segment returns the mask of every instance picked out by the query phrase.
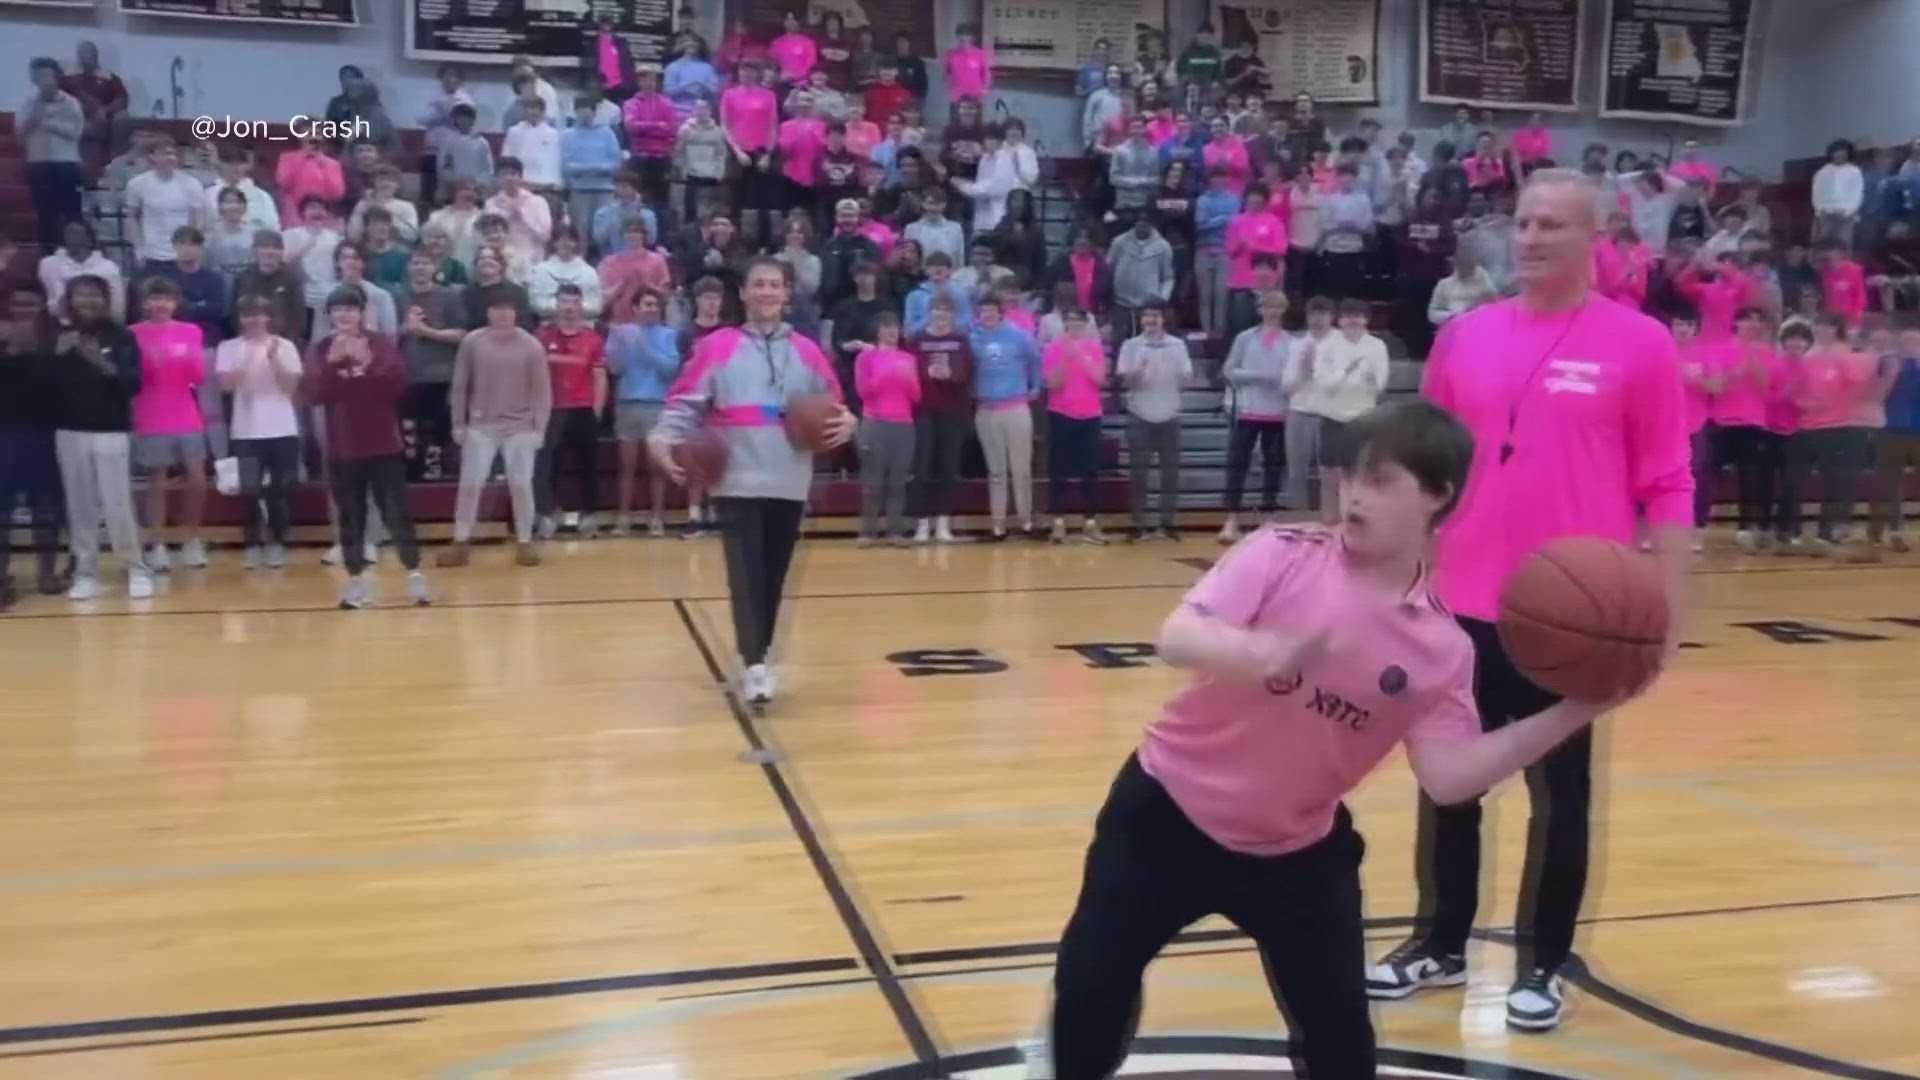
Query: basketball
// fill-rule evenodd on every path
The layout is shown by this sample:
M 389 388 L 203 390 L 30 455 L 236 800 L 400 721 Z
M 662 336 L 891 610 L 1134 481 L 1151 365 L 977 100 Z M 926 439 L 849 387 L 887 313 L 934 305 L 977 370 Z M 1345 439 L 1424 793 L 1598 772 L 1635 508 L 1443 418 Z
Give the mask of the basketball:
M 698 490 L 708 489 L 718 483 L 725 474 L 728 466 L 728 447 L 720 434 L 707 426 L 695 429 L 673 447 L 673 460 L 684 470 L 686 486 Z
M 1641 686 L 1660 665 L 1671 614 L 1664 584 L 1654 560 L 1613 541 L 1588 536 L 1555 540 L 1532 553 L 1507 582 L 1502 593 L 1498 630 L 1501 641 L 1517 668 L 1539 687 L 1565 697 L 1606 700 Z
M 802 450 L 817 451 L 828 449 L 828 423 L 840 414 L 841 406 L 831 394 L 820 393 L 795 398 L 788 402 L 784 419 L 786 433 L 794 446 Z

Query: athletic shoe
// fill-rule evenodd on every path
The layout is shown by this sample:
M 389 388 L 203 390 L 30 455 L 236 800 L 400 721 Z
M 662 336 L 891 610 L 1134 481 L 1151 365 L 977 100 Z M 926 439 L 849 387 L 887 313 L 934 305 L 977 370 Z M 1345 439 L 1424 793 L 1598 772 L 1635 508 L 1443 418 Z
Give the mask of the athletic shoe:
M 42 595 L 51 596 L 58 595 L 66 591 L 68 584 L 57 571 L 50 568 L 40 572 L 36 583 L 37 591 Z
M 426 579 L 420 571 L 416 570 L 410 572 L 407 579 L 407 589 L 410 600 L 416 606 L 430 606 L 431 600 Z
M 542 557 L 537 547 L 531 543 L 518 543 L 516 547 L 516 564 L 521 567 L 536 567 L 542 564 Z
M 538 535 L 543 540 L 553 540 L 558 532 L 558 521 L 554 515 L 549 514 L 540 518 L 538 524 Z
M 362 573 L 348 578 L 339 600 L 339 607 L 344 610 L 357 610 L 369 607 L 372 602 L 370 591 Z
M 856 547 L 862 549 L 869 549 L 875 546 L 876 542 L 874 537 L 864 533 L 857 536 L 856 541 Z
M 949 519 L 941 518 L 938 522 L 934 534 L 934 541 L 940 544 L 952 544 L 956 542 L 956 537 L 952 531 Z
M 1805 553 L 1815 558 L 1830 558 L 1835 554 L 1836 548 L 1833 541 L 1823 537 L 1815 539 L 1810 547 Z
M 455 568 L 464 567 L 469 564 L 471 555 L 469 545 L 462 542 L 454 542 L 436 556 L 435 563 L 440 568 Z
M 155 573 L 165 573 L 171 570 L 171 555 L 167 546 L 162 543 L 156 543 L 150 547 L 146 560 L 148 568 Z
M 599 535 L 600 527 L 596 514 L 589 513 L 580 516 L 576 528 L 579 538 L 588 540 L 595 539 Z
M 667 534 L 667 530 L 664 520 L 657 518 L 651 518 L 648 524 L 648 534 L 650 538 L 658 539 L 665 538 Z M 703 534 L 703 530 L 700 521 L 689 521 L 684 534 L 688 538 L 695 538 Z
M 268 569 L 277 570 L 284 569 L 287 564 L 287 550 L 283 544 L 275 543 L 268 545 L 266 552 L 265 563 Z
M 0 579 L 0 613 L 9 610 L 18 603 L 19 595 L 15 587 L 10 579 Z
M 129 572 L 128 583 L 128 597 L 132 600 L 145 600 L 153 597 L 155 589 L 155 584 L 152 574 L 145 570 L 134 570 Z
M 1087 544 L 1101 546 L 1106 545 L 1109 541 L 1097 521 L 1089 519 L 1084 523 L 1081 536 L 1081 541 Z
M 615 516 L 611 532 L 614 537 L 625 537 L 630 535 L 631 529 L 630 516 L 624 513 L 620 513 Z
M 766 704 L 773 700 L 775 692 L 775 683 L 773 673 L 766 663 L 747 666 L 743 674 L 742 693 L 751 704 Z
M 92 574 L 80 574 L 76 573 L 67 592 L 68 599 L 75 601 L 91 601 L 98 595 L 98 581 Z
M 1037 1037 L 1021 1041 L 1018 1048 L 1022 1061 L 1025 1080 L 1055 1080 L 1055 1076 L 1050 1047 L 1046 1039 Z
M 363 557 L 367 566 L 371 567 L 377 565 L 379 560 L 379 545 L 369 541 L 363 544 Z
M 181 548 L 181 560 L 183 565 L 191 569 L 205 569 L 208 565 L 209 561 L 207 548 L 203 540 L 196 537 L 187 541 Z
M 1156 530 L 1155 539 L 1170 542 L 1181 542 L 1181 535 L 1176 528 L 1169 526 L 1163 526 Z
M 1750 530 L 1741 529 L 1736 531 L 1735 538 L 1736 546 L 1741 553 L 1749 555 L 1757 553 L 1759 549 L 1759 544 L 1755 534 Z
M 1398 1000 L 1428 988 L 1463 985 L 1467 980 L 1465 956 L 1434 954 L 1420 938 L 1409 938 L 1366 971 L 1367 996 L 1376 1000 Z
M 1893 532 L 1887 535 L 1887 543 L 1890 549 L 1896 552 L 1908 552 L 1912 548 L 1906 532 Z
M 1565 1010 L 1564 982 L 1558 974 L 1548 969 L 1538 968 L 1515 980 L 1507 997 L 1507 1025 L 1517 1030 L 1532 1032 L 1546 1032 L 1558 1026 Z
M 243 569 L 248 570 L 259 570 L 263 564 L 263 550 L 258 546 L 247 546 L 243 555 Z
M 1055 519 L 1051 527 L 1050 542 L 1056 544 L 1064 544 L 1067 537 L 1067 531 L 1064 519 Z
M 329 566 L 337 566 L 342 564 L 344 560 L 342 549 L 339 544 L 334 544 L 322 555 L 322 564 Z
M 1220 546 L 1231 546 L 1239 541 L 1241 534 L 1237 521 L 1230 517 L 1223 526 L 1217 538 Z
M 918 521 L 912 541 L 915 545 L 925 545 L 931 541 L 931 522 L 927 519 L 923 518 Z

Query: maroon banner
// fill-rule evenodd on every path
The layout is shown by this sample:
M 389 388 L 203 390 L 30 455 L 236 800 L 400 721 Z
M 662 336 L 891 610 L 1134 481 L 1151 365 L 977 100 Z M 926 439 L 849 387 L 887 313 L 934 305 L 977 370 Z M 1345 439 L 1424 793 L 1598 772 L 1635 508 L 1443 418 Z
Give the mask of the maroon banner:
M 789 10 L 800 10 L 809 27 L 816 27 L 827 13 L 836 13 L 842 17 L 850 40 L 862 26 L 871 27 L 876 45 L 882 52 L 891 53 L 895 34 L 906 33 L 912 42 L 915 54 L 924 57 L 937 56 L 934 15 L 935 0 L 726 0 L 727 25 L 730 31 L 734 19 L 743 18 L 766 41 L 781 33 L 783 17 Z
M 1582 20 L 1583 0 L 1423 0 L 1420 54 L 1421 101 L 1504 109 L 1570 111 L 1578 109 L 1578 79 L 1584 47 Z

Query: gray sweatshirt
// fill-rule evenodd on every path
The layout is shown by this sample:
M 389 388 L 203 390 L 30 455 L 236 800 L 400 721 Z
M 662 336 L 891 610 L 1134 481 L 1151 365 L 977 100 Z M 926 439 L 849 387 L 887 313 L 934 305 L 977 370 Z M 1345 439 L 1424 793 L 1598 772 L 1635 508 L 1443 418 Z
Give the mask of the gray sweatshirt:
M 1282 388 L 1287 361 L 1293 344 L 1293 336 L 1283 330 L 1270 333 L 1262 326 L 1254 326 L 1235 337 L 1222 372 L 1223 377 L 1234 388 L 1236 412 L 1241 419 L 1259 421 L 1284 421 L 1288 411 L 1288 396 Z
M 1193 375 L 1191 359 L 1184 340 L 1172 335 L 1165 335 L 1156 342 L 1142 335 L 1127 340 L 1122 346 L 1116 365 L 1116 371 L 1126 389 L 1125 402 L 1128 412 L 1142 421 L 1158 424 L 1174 420 L 1179 414 L 1183 386 Z M 1140 382 L 1136 385 L 1131 377 L 1140 375 Z
M 1150 303 L 1164 303 L 1170 300 L 1174 281 L 1173 254 L 1170 244 L 1155 231 L 1142 241 L 1131 229 L 1115 239 L 1110 246 L 1107 261 L 1113 277 L 1113 293 L 1115 301 L 1125 307 L 1138 308 Z
M 676 153 L 679 165 L 686 177 L 718 181 L 725 178 L 730 152 L 724 129 L 717 123 L 703 127 L 689 121 L 680 128 L 676 144 Z
M 552 408 L 551 378 L 543 346 L 535 336 L 517 328 L 501 332 L 485 326 L 468 334 L 459 346 L 449 392 L 450 413 L 456 433 L 474 427 L 500 437 L 546 432 Z
M 729 449 L 726 474 L 709 494 L 722 498 L 767 498 L 803 502 L 808 498 L 813 472 L 813 453 L 796 448 L 786 435 L 783 422 L 785 403 L 795 398 L 821 393 L 839 393 L 832 366 L 818 345 L 784 325 L 769 335 L 747 327 L 724 327 L 705 337 L 685 364 L 653 437 L 676 443 L 704 424 L 717 431 Z
M 1109 176 L 1115 191 L 1115 209 L 1120 210 L 1142 209 L 1148 205 L 1161 181 L 1162 167 L 1158 151 L 1151 145 L 1138 145 L 1130 140 L 1114 150 L 1110 159 Z
M 26 160 L 32 163 L 78 163 L 82 160 L 79 143 L 84 125 L 84 114 L 78 99 L 60 90 L 51 101 L 43 100 L 38 93 L 29 98 L 16 120 L 24 133 Z

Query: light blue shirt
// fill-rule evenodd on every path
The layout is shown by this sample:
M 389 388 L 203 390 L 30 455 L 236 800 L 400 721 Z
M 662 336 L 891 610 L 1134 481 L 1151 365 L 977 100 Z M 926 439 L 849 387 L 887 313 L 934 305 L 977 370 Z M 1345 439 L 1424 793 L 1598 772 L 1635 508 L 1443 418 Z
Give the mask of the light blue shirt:
M 954 324 L 956 332 L 967 333 L 973 328 L 973 304 L 967 291 L 950 280 L 942 289 L 929 280 L 908 294 L 905 303 L 905 333 L 910 336 L 923 332 L 927 325 L 932 301 L 937 291 L 949 298 L 954 306 Z
M 624 223 L 627 218 L 637 213 L 647 225 L 649 238 L 657 249 L 661 244 L 657 216 L 653 210 L 641 204 L 628 204 L 609 202 L 596 210 L 590 223 L 589 230 L 593 244 L 602 256 L 620 253 L 626 249 Z

